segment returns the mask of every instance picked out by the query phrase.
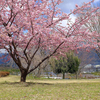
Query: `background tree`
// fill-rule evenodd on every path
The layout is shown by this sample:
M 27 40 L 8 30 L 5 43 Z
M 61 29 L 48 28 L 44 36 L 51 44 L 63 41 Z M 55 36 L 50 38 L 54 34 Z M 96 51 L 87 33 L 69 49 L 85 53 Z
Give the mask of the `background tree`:
M 79 56 L 75 56 L 72 52 L 69 54 L 67 54 L 67 56 L 68 60 L 67 58 L 68 63 L 69 73 L 75 73 L 76 75 L 76 80 L 78 77 L 78 73 L 80 62 L 81 62 L 79 58 L 77 57 Z
M 26 76 L 30 73 L 36 69 L 46 60 L 57 53 L 61 55 L 65 54 L 66 51 L 79 49 L 80 43 L 82 48 L 82 44 L 85 39 L 83 38 L 87 38 L 88 32 L 85 31 L 88 29 L 82 29 L 83 24 L 87 22 L 89 18 L 96 14 L 92 12 L 94 12 L 99 8 L 93 9 L 89 12 L 88 11 L 89 14 L 93 13 L 93 15 L 91 16 L 85 14 L 85 18 L 84 18 L 80 21 L 78 18 L 73 24 L 70 17 L 71 14 L 75 14 L 83 12 L 90 4 L 91 6 L 91 2 L 87 3 L 81 7 L 80 8 L 77 4 L 75 9 L 69 14 L 63 13 L 59 8 L 55 7 L 60 4 L 62 0 L 0 0 L 0 48 L 6 50 L 12 58 L 19 68 L 21 73 L 21 77 L 20 81 L 25 83 L 26 79 Z M 32 62 L 39 49 L 41 49 L 49 51 L 48 55 L 46 56 L 40 61 L 36 65 L 32 65 Z M 67 20 L 67 27 L 62 26 L 59 22 L 63 21 L 61 20 Z M 33 49 L 32 49 L 34 46 L 34 52 Z M 88 18 L 87 20 L 85 19 Z
M 78 16 L 78 17 L 81 21 L 84 17 L 85 19 L 85 14 L 89 15 L 90 16 L 92 17 L 90 18 L 89 19 L 85 24 L 84 22 L 84 27 L 88 28 L 88 32 L 90 32 L 89 36 L 88 34 L 89 39 L 85 41 L 88 42 L 89 45 L 91 45 L 91 47 L 86 49 L 89 51 L 89 49 L 91 49 L 92 47 L 93 51 L 94 49 L 100 59 L 100 9 L 96 11 L 96 13 L 94 17 L 92 12 L 91 14 L 87 12 L 91 12 L 93 8 L 96 8 L 96 6 L 97 5 L 92 4 L 92 5 L 85 9 L 84 12 L 80 13 Z M 100 6 L 100 4 L 98 5 L 97 6 L 99 6 Z M 92 31 L 93 34 L 91 34 Z
M 59 60 L 54 59 L 53 61 L 54 61 L 52 64 L 52 60 L 50 64 L 53 69 L 54 73 L 58 73 L 56 74 L 62 73 L 63 75 L 63 80 L 65 77 L 65 73 L 76 73 L 78 70 L 78 66 L 79 68 L 80 61 L 77 56 L 73 55 L 75 54 L 71 52 L 67 53 L 66 52 L 66 57 L 60 57 Z

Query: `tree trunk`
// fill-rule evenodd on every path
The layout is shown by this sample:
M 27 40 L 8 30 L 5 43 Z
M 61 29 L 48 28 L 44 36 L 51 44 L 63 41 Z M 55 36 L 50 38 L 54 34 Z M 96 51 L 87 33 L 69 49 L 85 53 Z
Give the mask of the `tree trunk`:
M 39 77 L 40 77 L 41 73 L 41 66 L 39 66 L 38 71 L 36 76 Z
M 65 73 L 63 71 L 63 79 L 65 79 Z
M 27 71 L 26 70 L 22 70 L 21 73 L 21 77 L 20 82 L 26 82 Z
M 76 72 L 76 79 L 78 79 L 78 72 Z

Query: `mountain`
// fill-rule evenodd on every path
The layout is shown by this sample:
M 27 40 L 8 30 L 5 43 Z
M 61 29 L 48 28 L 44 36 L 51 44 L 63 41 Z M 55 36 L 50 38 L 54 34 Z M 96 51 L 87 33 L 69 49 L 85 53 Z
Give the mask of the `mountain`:
M 10 57 L 8 53 L 4 54 L 6 53 L 0 53 L 0 67 L 11 67 L 15 68 L 13 67 L 17 68 L 18 67 L 15 63 Z
M 81 59 L 81 63 L 88 64 L 96 65 L 100 65 L 100 59 L 95 51 L 96 50 L 92 50 L 88 52 L 84 50 L 80 50 L 82 51 L 79 51 L 78 57 Z
M 81 63 L 86 64 L 99 65 L 100 65 L 100 59 L 94 50 L 89 51 L 91 52 L 86 52 L 85 50 L 81 50 L 80 52 L 79 50 L 78 56 L 81 60 Z M 13 61 L 13 65 L 10 58 L 8 61 L 9 54 L 5 53 L 7 54 L 1 53 L 0 54 L 0 65 L 9 65 L 9 67 L 12 63 L 12 67 L 16 67 L 17 66 Z M 3 58 L 1 57 L 4 56 Z
M 8 59 L 9 55 L 10 54 L 5 53 L 7 54 L 3 53 L 0 53 L 0 66 L 2 64 L 6 64 L 11 60 Z

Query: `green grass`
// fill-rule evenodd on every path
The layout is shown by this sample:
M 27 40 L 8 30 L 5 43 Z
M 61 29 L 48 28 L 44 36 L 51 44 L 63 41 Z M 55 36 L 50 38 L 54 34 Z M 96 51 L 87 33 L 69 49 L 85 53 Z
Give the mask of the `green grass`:
M 100 79 L 85 80 L 54 80 L 44 79 L 46 80 L 38 79 L 27 79 L 27 82 L 25 83 L 19 83 L 19 76 L 7 76 L 9 77 L 0 78 L 0 100 L 100 100 Z

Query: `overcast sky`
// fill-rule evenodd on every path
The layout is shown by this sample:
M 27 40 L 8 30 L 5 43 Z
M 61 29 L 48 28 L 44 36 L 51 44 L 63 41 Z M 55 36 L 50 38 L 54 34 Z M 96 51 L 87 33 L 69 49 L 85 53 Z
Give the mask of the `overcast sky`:
M 78 4 L 76 5 L 82 6 L 82 5 L 84 2 L 87 3 L 90 1 L 93 1 L 91 0 L 62 0 L 63 2 L 57 7 L 61 9 L 61 11 L 63 11 L 65 13 L 69 14 L 71 10 L 75 9 L 75 5 Z M 100 0 L 95 0 L 94 3 L 96 5 L 100 5 Z M 65 20 L 62 21 L 62 26 L 66 26 L 67 21 Z M 74 16 L 76 15 L 71 15 L 72 21 L 73 22 L 74 22 L 76 17 Z
M 84 1 L 86 3 L 92 0 L 61 0 L 64 2 L 62 3 L 57 7 L 61 8 L 62 11 L 66 13 L 70 13 L 71 12 L 69 11 L 74 9 L 76 4 L 78 4 L 80 7 Z M 95 0 L 95 4 L 99 4 L 100 2 L 100 0 Z
M 74 9 L 76 4 L 78 4 L 80 7 L 84 1 L 86 3 L 92 0 L 61 0 L 64 2 L 62 3 L 57 7 L 61 8 L 62 11 L 66 13 L 70 13 L 71 12 L 69 11 Z M 95 4 L 96 4 L 100 3 L 100 0 L 95 0 Z

